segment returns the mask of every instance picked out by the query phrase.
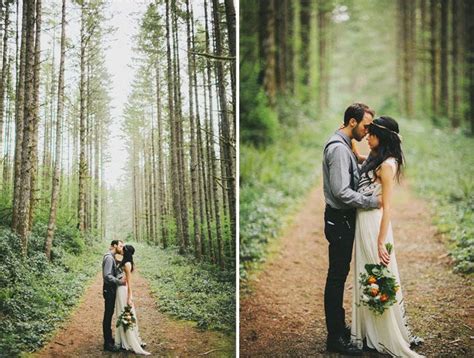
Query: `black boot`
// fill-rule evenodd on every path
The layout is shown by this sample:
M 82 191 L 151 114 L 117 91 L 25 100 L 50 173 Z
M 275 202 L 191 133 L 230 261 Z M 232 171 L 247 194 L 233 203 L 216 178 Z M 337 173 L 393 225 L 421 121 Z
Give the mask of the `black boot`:
M 106 343 L 108 344 L 104 344 L 104 351 L 114 352 L 118 352 L 119 351 L 119 347 L 116 347 L 115 345 L 111 343 Z
M 336 339 L 332 339 L 327 341 L 327 351 L 332 352 L 336 352 L 342 354 L 353 356 L 361 356 L 363 352 L 361 349 L 359 349 L 351 344 L 350 340 L 342 336 Z

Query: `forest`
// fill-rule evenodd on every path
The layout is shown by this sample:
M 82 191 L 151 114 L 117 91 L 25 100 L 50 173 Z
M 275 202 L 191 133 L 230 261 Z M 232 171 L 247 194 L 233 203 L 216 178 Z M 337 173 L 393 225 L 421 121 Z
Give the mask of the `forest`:
M 375 109 L 376 115 L 387 114 L 403 121 L 402 134 L 415 140 L 405 145 L 409 181 L 422 197 L 430 201 L 435 212 L 435 221 L 440 231 L 448 237 L 447 248 L 452 256 L 456 270 L 463 272 L 473 272 L 473 184 L 472 157 L 474 128 L 473 76 L 473 32 L 471 20 L 474 11 L 472 2 L 459 0 L 379 1 L 302 0 L 298 1 L 241 1 L 240 20 L 240 134 L 241 141 L 240 196 L 241 277 L 245 278 L 249 267 L 264 259 L 267 243 L 278 234 L 285 221 L 281 218 L 289 214 L 320 175 L 322 141 L 341 123 L 343 110 L 352 102 L 361 101 Z M 379 13 L 387 14 L 380 21 Z
M 131 53 L 127 66 L 119 69 L 117 73 L 133 72 L 130 85 L 118 88 L 115 81 L 117 58 L 110 59 L 120 25 L 113 19 L 121 5 L 133 8 L 133 2 L 121 4 L 106 0 L 51 1 L 47 0 L 10 1 L 1 2 L 0 148 L 1 152 L 0 225 L 0 266 L 4 274 L 0 280 L 0 315 L 3 323 L 0 329 L 0 351 L 16 354 L 37 349 L 43 345 L 60 322 L 66 319 L 98 272 L 102 256 L 113 238 L 138 243 L 143 251 L 158 252 L 161 260 L 143 259 L 143 274 L 153 281 L 162 269 L 174 282 L 162 283 L 154 299 L 162 302 L 160 309 L 177 317 L 199 322 L 200 326 L 231 332 L 235 324 L 236 140 L 236 23 L 234 1 L 205 0 L 197 2 L 186 0 L 151 1 L 137 6 L 127 19 L 137 32 L 130 33 Z M 117 107 L 117 92 L 126 93 L 128 100 Z M 117 156 L 123 156 L 124 168 L 118 168 Z M 110 175 L 118 170 L 123 170 L 114 182 Z M 115 148 L 117 142 L 124 143 L 119 154 Z M 201 288 L 191 287 L 192 281 L 204 284 Z M 207 304 L 199 304 L 203 294 L 208 297 Z
M 472 322 L 469 318 L 469 298 L 473 296 L 472 275 L 474 268 L 474 119 L 473 85 L 474 31 L 472 23 L 474 2 L 465 0 L 263 0 L 257 1 L 241 0 L 240 5 L 240 191 L 240 220 L 240 355 L 245 356 L 329 356 L 325 306 L 325 290 L 329 269 L 328 241 L 325 235 L 325 202 L 322 180 L 322 156 L 325 143 L 342 124 L 346 107 L 355 102 L 363 102 L 375 110 L 375 117 L 386 115 L 398 121 L 405 160 L 400 181 L 394 185 L 390 208 L 396 259 L 404 294 L 403 303 L 411 332 L 425 341 L 415 352 L 430 357 L 472 356 Z M 354 253 L 344 291 L 345 324 L 354 325 L 352 301 L 355 293 L 354 270 Z M 355 145 L 366 155 L 369 149 L 365 139 Z M 375 353 L 365 351 L 362 356 L 371 356 Z

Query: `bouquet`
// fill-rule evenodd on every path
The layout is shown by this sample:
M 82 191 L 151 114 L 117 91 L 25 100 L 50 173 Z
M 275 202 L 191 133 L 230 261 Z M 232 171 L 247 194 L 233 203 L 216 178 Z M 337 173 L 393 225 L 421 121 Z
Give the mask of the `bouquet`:
M 136 322 L 136 319 L 132 311 L 132 307 L 130 305 L 126 305 L 128 306 L 125 306 L 124 310 L 120 315 L 117 320 L 116 328 L 117 327 L 122 326 L 124 329 L 125 332 L 128 328 L 133 328 Z
M 396 292 L 400 289 L 395 277 L 383 264 L 365 264 L 366 273 L 360 273 L 359 282 L 362 290 L 361 299 L 362 304 L 366 306 L 377 315 L 382 315 L 384 311 L 397 302 L 396 297 Z M 386 246 L 388 253 L 391 254 L 393 247 L 389 242 Z

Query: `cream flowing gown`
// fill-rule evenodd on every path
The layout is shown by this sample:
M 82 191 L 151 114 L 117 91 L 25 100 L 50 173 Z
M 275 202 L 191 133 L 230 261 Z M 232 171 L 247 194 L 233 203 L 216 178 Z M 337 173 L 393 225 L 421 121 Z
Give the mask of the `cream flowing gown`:
M 377 240 L 382 216 L 382 209 L 358 209 L 356 216 L 356 227 L 354 243 L 355 258 L 354 263 L 354 271 L 352 317 L 351 342 L 362 350 L 364 338 L 368 347 L 383 353 L 398 357 L 423 357 L 410 349 L 410 343 L 419 343 L 421 339 L 411 335 L 406 319 L 403 298 L 401 287 L 396 295 L 397 303 L 390 307 L 381 315 L 376 315 L 361 303 L 360 297 L 362 292 L 359 281 L 360 274 L 366 272 L 364 264 L 376 264 L 380 263 Z M 368 195 L 381 193 L 382 185 L 374 180 L 372 172 L 362 174 L 358 192 Z M 401 285 L 395 252 L 392 252 L 388 268 L 396 278 L 398 285 Z M 390 223 L 385 243 L 394 244 L 392 227 Z M 385 161 L 390 164 L 395 173 L 397 169 L 395 158 L 390 158 Z
M 132 307 L 132 312 L 136 319 L 135 325 L 131 328 L 127 328 L 126 332 L 122 326 L 117 327 L 115 331 L 115 345 L 127 350 L 135 352 L 137 354 L 148 355 L 152 354 L 142 349 L 141 344 L 143 343 L 139 335 L 138 319 L 136 314 L 135 307 Z M 124 310 L 124 309 L 127 304 L 127 298 L 128 294 L 126 285 L 116 287 L 117 288 L 115 306 L 115 320 L 117 320 Z M 119 267 L 119 278 L 123 276 L 123 272 Z

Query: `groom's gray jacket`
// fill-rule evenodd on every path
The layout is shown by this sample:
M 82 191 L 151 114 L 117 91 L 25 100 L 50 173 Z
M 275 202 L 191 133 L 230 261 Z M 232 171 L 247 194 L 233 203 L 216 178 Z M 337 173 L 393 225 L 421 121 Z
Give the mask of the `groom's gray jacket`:
M 356 191 L 360 177 L 359 169 L 356 157 L 352 150 L 350 138 L 343 132 L 339 130 L 327 141 L 323 156 L 323 187 L 326 204 L 335 209 L 366 208 L 378 208 L 378 200 L 377 196 L 365 196 Z
M 103 279 L 104 286 L 114 287 L 115 288 L 120 284 L 120 280 L 117 277 L 117 270 L 114 257 L 112 253 L 110 251 L 104 255 L 102 267 Z

